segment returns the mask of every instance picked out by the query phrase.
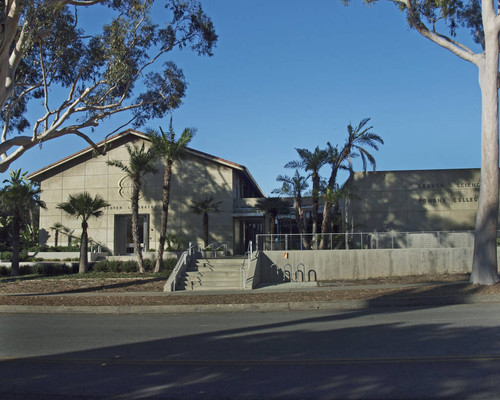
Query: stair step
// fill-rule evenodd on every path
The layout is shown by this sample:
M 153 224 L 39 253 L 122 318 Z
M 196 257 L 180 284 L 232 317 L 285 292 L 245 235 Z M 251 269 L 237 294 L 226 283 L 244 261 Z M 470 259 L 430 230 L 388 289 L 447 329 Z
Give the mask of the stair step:
M 179 290 L 199 290 L 203 291 L 216 290 L 241 290 L 241 268 L 244 262 L 245 258 L 241 257 L 219 257 L 217 258 L 199 258 L 184 274 L 179 285 Z
M 230 273 L 239 273 L 241 272 L 241 268 L 237 268 L 233 267 L 234 268 L 225 267 L 227 268 L 219 267 L 199 267 L 197 268 L 188 270 L 187 272 L 194 272 L 207 273 L 211 272 Z
M 241 290 L 241 284 L 238 280 L 238 282 L 199 282 L 193 281 L 191 282 L 184 282 L 184 290 L 209 290 L 228 289 Z
M 201 273 L 197 273 L 189 272 L 191 273 L 186 273 L 185 278 L 189 280 L 212 280 L 210 281 L 219 280 L 238 280 L 241 278 L 241 274 L 238 272 L 233 273 L 233 272 L 228 273 L 226 272 L 221 272 Z

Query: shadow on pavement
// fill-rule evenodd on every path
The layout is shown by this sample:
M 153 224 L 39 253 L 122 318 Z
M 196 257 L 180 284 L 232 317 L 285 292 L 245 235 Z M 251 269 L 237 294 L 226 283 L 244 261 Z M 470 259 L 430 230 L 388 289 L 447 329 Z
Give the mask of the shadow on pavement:
M 55 323 L 45 325 L 47 336 L 61 325 L 67 336 L 84 343 L 89 336 L 96 335 L 103 339 L 98 345 L 88 345 L 89 349 L 78 351 L 56 351 L 53 355 L 3 360 L 0 364 L 0 394 L 39 394 L 38 399 L 76 395 L 86 398 L 127 399 L 162 398 L 228 399 L 233 398 L 254 399 L 269 398 L 298 399 L 367 398 L 499 398 L 500 330 L 497 323 L 500 312 L 491 306 L 487 309 L 492 314 L 491 323 L 481 326 L 475 323 L 474 314 L 469 314 L 467 322 L 458 314 L 455 322 L 448 317 L 456 311 L 449 307 L 410 308 L 361 310 L 338 313 L 292 313 L 252 315 L 244 327 L 226 328 L 234 318 L 245 319 L 239 314 L 210 314 L 182 316 L 84 316 L 84 324 L 76 326 L 69 315 L 54 315 L 46 318 Z M 179 323 L 200 325 L 201 333 L 187 334 L 175 328 Z M 130 342 L 114 346 L 112 336 L 121 337 L 126 330 Z M 164 336 L 154 340 L 144 340 L 148 329 L 155 330 L 150 334 Z M 176 332 L 171 338 L 166 332 Z

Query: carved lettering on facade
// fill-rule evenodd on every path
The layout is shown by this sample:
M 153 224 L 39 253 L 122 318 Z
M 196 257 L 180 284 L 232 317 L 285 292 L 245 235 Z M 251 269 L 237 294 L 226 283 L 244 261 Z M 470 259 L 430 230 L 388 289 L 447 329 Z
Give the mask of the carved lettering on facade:
M 426 183 L 424 184 L 419 184 L 416 186 L 420 189 L 437 189 L 444 188 L 445 186 L 444 184 L 440 183 L 432 183 L 430 184 Z
M 131 206 L 129 205 L 127 206 L 110 206 L 105 209 L 110 210 L 120 210 L 124 209 L 131 210 Z M 160 210 L 161 208 L 160 206 L 154 205 L 140 205 L 139 207 L 140 211 L 142 209 L 147 209 Z
M 421 198 L 417 201 L 421 204 L 433 204 L 444 203 L 446 202 L 445 198 Z
M 480 188 L 480 183 L 478 182 L 460 182 L 462 183 L 457 183 L 456 186 L 460 188 Z
M 455 197 L 453 200 L 458 203 L 467 203 L 478 202 L 478 197 L 474 197 L 464 198 L 463 197 L 459 198 Z
M 451 183 L 451 182 L 447 184 L 441 183 L 427 183 L 417 184 L 417 188 L 420 189 L 442 189 L 448 186 L 452 187 L 453 186 L 459 188 L 474 188 L 479 189 L 480 187 L 480 183 L 478 182 L 467 182 Z

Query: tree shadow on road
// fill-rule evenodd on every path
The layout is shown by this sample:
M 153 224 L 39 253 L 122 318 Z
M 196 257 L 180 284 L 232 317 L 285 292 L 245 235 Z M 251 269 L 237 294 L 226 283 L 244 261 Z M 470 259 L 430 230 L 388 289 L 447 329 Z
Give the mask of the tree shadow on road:
M 219 399 L 224 398 L 313 398 L 317 399 L 346 398 L 464 398 L 483 397 L 496 398 L 500 392 L 498 385 L 500 360 L 500 330 L 497 323 L 500 311 L 491 306 L 484 305 L 491 318 L 479 324 L 474 315 L 453 307 L 385 308 L 339 312 L 253 314 L 237 328 L 223 328 L 243 317 L 238 314 L 214 314 L 171 316 L 85 316 L 86 319 L 96 318 L 99 325 L 72 325 L 72 318 L 62 315 L 50 316 L 57 324 L 46 324 L 45 337 L 62 324 L 68 337 L 82 343 L 98 329 L 99 345 L 89 345 L 80 351 L 64 351 L 64 347 L 50 355 L 24 358 L 3 360 L 0 364 L 0 393 L 38 393 L 42 395 L 79 395 L 89 399 L 101 396 L 108 399 L 185 398 Z M 149 340 L 146 332 L 156 324 L 161 324 L 164 330 L 159 339 Z M 198 333 L 176 329 L 182 323 L 209 327 L 197 329 Z M 128 339 L 119 338 L 126 330 Z

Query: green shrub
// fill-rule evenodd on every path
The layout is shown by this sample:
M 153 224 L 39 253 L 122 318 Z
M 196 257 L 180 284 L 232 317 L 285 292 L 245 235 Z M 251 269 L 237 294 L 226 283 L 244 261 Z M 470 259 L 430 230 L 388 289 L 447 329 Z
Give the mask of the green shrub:
M 68 268 L 65 264 L 55 263 L 41 263 L 37 264 L 34 264 L 32 268 L 32 273 L 43 275 L 47 275 L 51 276 L 56 275 L 63 275 L 73 273 L 72 268 Z
M 23 266 L 19 266 L 19 275 L 29 275 L 34 273 L 33 270 L 32 266 L 26 265 L 21 265 Z
M 156 262 L 156 260 L 152 259 L 147 259 L 143 260 L 143 266 L 146 272 L 151 272 L 151 274 L 154 270 Z
M 125 261 L 113 260 L 103 260 L 95 263 L 90 269 L 94 272 L 102 272 L 125 273 L 133 273 L 138 272 L 138 263 L 134 260 Z M 174 268 L 177 261 L 178 260 L 170 258 L 165 260 L 164 260 L 162 268 L 161 267 L 160 272 L 170 271 Z M 146 259 L 143 262 L 145 271 L 151 273 L 154 271 L 156 260 Z
M 119 272 L 117 273 L 123 272 L 127 273 L 134 272 L 138 272 L 137 262 L 132 260 L 128 261 L 110 260 L 105 260 L 95 263 L 92 267 L 92 271 L 97 272 Z
M 77 245 L 73 245 L 71 246 L 55 246 L 45 247 L 45 250 L 42 251 L 53 252 L 78 252 L 80 251 L 80 247 Z
M 9 269 L 5 266 L 0 266 L 0 276 L 8 276 L 10 273 Z
M 12 252 L 10 251 L 5 251 L 0 253 L 0 260 L 3 261 L 12 261 Z M 27 251 L 23 251 L 19 253 L 19 261 L 26 261 L 30 260 L 30 256 L 29 258 Z
M 41 245 L 36 245 L 29 248 L 28 247 L 28 251 L 33 252 L 44 252 L 48 251 L 48 246 L 45 244 L 39 244 Z

